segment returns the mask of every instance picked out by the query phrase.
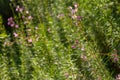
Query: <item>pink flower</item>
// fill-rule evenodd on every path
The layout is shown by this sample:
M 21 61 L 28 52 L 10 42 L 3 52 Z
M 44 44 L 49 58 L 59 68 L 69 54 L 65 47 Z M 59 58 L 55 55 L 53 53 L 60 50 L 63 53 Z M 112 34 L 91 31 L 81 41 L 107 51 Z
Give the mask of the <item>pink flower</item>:
M 7 24 L 12 27 L 16 26 L 15 25 L 15 23 L 13 17 L 9 17 L 11 18 L 8 18 L 8 23 Z
M 114 62 L 118 62 L 119 61 L 119 57 L 117 53 L 115 53 L 110 56 L 112 57 Z
M 74 49 L 77 47 L 73 45 L 72 44 L 71 48 Z
M 32 18 L 32 16 L 28 16 L 28 20 L 31 20 Z
M 116 77 L 116 80 L 120 80 L 120 75 L 119 73 Z
M 32 43 L 32 39 L 28 39 L 28 42 L 31 43 Z
M 9 25 L 12 23 L 8 22 L 8 26 Z
M 16 10 L 17 11 L 19 11 L 20 7 L 21 6 L 17 5 Z
M 23 8 L 22 8 L 18 5 L 16 8 L 17 13 L 18 12 L 22 12 L 21 13 L 23 12 Z
M 16 24 L 15 27 L 16 28 L 18 28 L 20 26 Z
M 20 12 L 22 13 L 23 12 L 23 8 L 20 8 L 19 11 Z
M 13 32 L 14 37 L 18 37 L 18 34 L 14 32 L 14 34 Z
M 12 27 L 14 27 L 16 25 L 13 23 L 9 25 Z
M 9 22 L 13 21 L 13 17 L 9 17 L 11 18 L 8 18 L 8 22 Z
M 73 5 L 75 6 L 73 7 L 78 8 L 78 4 L 77 3 Z
M 77 12 L 73 9 L 71 11 L 72 16 L 73 15 Z

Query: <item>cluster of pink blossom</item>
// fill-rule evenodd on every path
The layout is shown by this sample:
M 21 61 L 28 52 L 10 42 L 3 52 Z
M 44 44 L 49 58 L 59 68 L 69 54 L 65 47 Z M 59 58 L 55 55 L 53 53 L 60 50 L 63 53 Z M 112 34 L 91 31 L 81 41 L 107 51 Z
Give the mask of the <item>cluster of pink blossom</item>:
M 13 17 L 9 17 L 11 18 L 8 18 L 8 25 L 15 28 L 18 28 L 19 26 L 20 25 L 16 24 Z M 14 37 L 18 37 L 18 34 L 15 32 L 13 33 Z
M 20 7 L 19 4 L 16 8 L 16 11 L 21 13 L 21 17 L 23 20 L 23 24 L 26 25 L 28 24 L 31 19 L 32 21 L 32 17 L 33 16 L 29 15 L 29 11 L 27 10 L 24 9 L 26 8 Z M 30 38 L 27 38 L 27 42 L 30 43 L 32 43 L 32 39 Z M 30 32 L 32 30 L 29 28 L 25 30 L 28 31 Z M 29 37 L 30 34 L 27 34 L 27 37 Z M 36 29 L 37 29 L 37 28 L 36 27 Z M 14 35 L 15 35 L 15 34 L 14 33 Z
M 26 9 L 22 7 L 18 5 L 17 4 L 15 11 L 21 14 L 22 20 L 23 18 L 23 23 L 24 25 L 28 24 L 31 19 L 32 21 L 32 17 L 33 16 L 29 15 L 29 11 L 28 10 L 24 10 Z M 9 18 L 8 19 L 8 25 L 13 28 L 15 29 L 19 28 L 19 25 L 17 23 L 16 25 L 15 18 L 11 17 Z M 13 31 L 13 36 L 16 37 L 18 37 L 18 35 L 16 31 L 14 33 Z M 26 40 L 30 43 L 32 43 L 32 39 L 30 39 Z
M 115 80 L 120 80 L 120 74 L 117 75 Z
M 70 6 L 69 9 L 71 13 L 71 15 L 70 13 L 71 18 L 75 20 L 76 19 L 77 20 L 81 20 L 81 16 L 77 16 L 76 14 L 78 11 L 78 4 L 75 3 L 74 6 L 74 8 Z
M 19 26 L 20 25 L 16 24 L 13 17 L 9 17 L 11 18 L 8 18 L 8 25 L 12 27 L 18 28 Z
M 29 41 L 27 42 L 32 43 L 32 39 L 31 38 L 27 40 Z
M 33 18 L 31 17 L 33 16 L 29 15 L 29 11 L 27 10 L 24 9 L 26 8 L 21 7 L 18 5 L 17 4 L 16 11 L 16 12 L 25 13 L 24 16 L 22 13 L 22 19 L 25 19 L 27 17 L 27 20 L 31 20 Z M 25 24 L 27 24 L 26 20 L 24 23 Z M 26 16 L 26 15 L 27 15 L 28 16 Z
M 18 34 L 15 32 L 13 33 L 14 37 L 18 37 Z
M 18 5 L 17 4 L 16 11 L 22 13 L 24 9 Z

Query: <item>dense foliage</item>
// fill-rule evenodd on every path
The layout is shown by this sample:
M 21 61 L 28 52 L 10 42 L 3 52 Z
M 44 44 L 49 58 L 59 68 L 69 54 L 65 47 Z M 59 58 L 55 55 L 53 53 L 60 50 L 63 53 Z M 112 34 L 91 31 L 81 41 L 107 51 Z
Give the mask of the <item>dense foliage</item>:
M 116 80 L 120 80 L 120 21 L 120 4 L 119 0 L 111 1 L 113 0 L 33 0 L 35 1 L 29 0 L 0 0 L 0 80 Z

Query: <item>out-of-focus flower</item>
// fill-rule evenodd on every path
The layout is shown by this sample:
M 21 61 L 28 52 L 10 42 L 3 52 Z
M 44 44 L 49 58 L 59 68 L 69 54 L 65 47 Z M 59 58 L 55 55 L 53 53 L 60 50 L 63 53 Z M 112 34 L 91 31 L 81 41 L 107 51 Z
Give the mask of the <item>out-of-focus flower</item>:
M 16 25 L 13 23 L 9 25 L 12 27 L 14 27 Z
M 115 80 L 120 80 L 120 74 L 117 75 Z
M 11 17 L 9 18 L 8 19 L 9 22 L 13 21 L 13 17 Z
M 16 11 L 22 13 L 23 12 L 23 8 L 18 5 L 17 4 Z
M 73 9 L 71 11 L 72 16 L 73 15 L 77 12 Z
M 18 28 L 20 26 L 16 24 L 15 27 L 16 28 Z
M 28 16 L 28 20 L 31 20 L 32 18 L 32 16 Z
M 82 54 L 81 56 L 81 60 L 82 58 L 85 62 L 87 59 L 87 57 L 86 56 Z
M 78 4 L 76 2 L 74 5 L 75 8 L 78 8 Z
M 72 44 L 71 48 L 74 49 L 77 47 L 73 45 Z
M 20 7 L 21 6 L 17 5 L 16 10 L 17 11 L 19 11 Z
M 11 18 L 8 18 L 8 23 L 7 24 L 12 27 L 16 26 L 15 25 L 15 23 L 13 17 L 9 17 Z
M 28 39 L 28 42 L 31 43 L 32 43 L 32 39 Z
M 13 32 L 14 37 L 18 37 L 18 34 L 14 32 L 14 34 Z
M 10 22 L 8 22 L 8 25 L 10 25 Z
M 118 62 L 119 61 L 119 57 L 117 53 L 115 53 L 111 55 L 112 58 L 114 62 Z
M 20 12 L 22 13 L 23 12 L 23 8 L 20 8 L 19 11 Z

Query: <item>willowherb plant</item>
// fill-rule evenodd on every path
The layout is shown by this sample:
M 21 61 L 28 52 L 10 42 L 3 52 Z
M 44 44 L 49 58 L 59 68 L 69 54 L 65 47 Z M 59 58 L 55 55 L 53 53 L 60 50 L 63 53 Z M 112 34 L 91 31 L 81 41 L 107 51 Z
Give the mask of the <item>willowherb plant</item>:
M 32 0 L 26 1 L 21 1 L 11 0 L 10 4 L 13 15 L 9 16 L 6 20 L 7 25 L 4 26 L 9 28 L 10 33 L 7 34 L 7 37 L 0 39 L 0 49 L 1 47 L 0 54 L 0 61 L 1 59 L 0 66 L 0 79 L 3 80 L 60 80 L 110 80 L 119 79 L 120 68 L 119 67 L 119 39 L 120 30 L 119 25 L 119 19 L 115 17 L 114 9 L 116 9 L 114 5 L 114 1 L 107 0 L 107 1 L 102 0 L 96 1 L 80 0 L 75 2 L 68 0 L 69 1 L 59 0 L 54 1 L 52 0 L 40 0 L 30 1 Z M 3 23 L 0 19 L 0 26 L 2 22 Z M 1 3 L 3 1 L 0 1 L 0 5 Z M 1 12 L 1 7 L 0 10 Z M 1 38 L 1 33 L 0 36 Z

